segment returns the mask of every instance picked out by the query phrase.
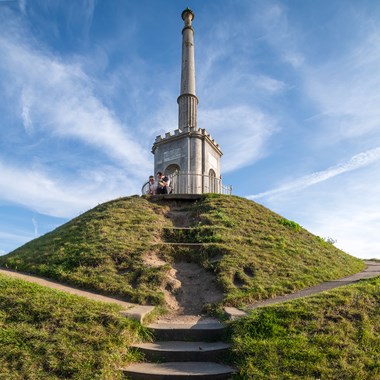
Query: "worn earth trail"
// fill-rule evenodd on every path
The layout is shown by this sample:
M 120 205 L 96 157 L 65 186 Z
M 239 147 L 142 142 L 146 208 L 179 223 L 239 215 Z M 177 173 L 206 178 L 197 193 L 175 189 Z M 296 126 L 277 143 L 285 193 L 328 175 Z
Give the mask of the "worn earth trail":
M 300 291 L 295 293 L 255 303 L 247 307 L 247 309 L 252 309 L 269 305 L 283 302 L 315 294 L 342 286 L 350 285 L 360 280 L 374 277 L 380 275 L 380 262 L 370 261 L 366 261 L 367 266 L 365 270 L 356 274 L 333 281 L 326 282 Z M 5 269 L 0 269 L 0 274 L 20 279 L 31 282 L 54 289 L 66 292 L 72 294 L 85 297 L 93 300 L 111 303 L 115 303 L 128 309 L 139 306 L 138 305 L 113 298 L 82 290 L 69 286 L 60 284 L 56 282 L 39 277 L 38 277 Z M 178 320 L 183 320 L 187 318 L 178 314 Z M 192 318 L 198 320 L 200 316 Z

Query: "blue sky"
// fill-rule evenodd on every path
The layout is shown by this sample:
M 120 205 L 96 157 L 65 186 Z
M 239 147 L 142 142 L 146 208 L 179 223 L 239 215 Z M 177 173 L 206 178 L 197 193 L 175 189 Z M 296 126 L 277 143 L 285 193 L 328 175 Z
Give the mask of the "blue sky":
M 9 252 L 24 243 L 47 232 L 100 203 L 115 198 L 139 193 L 141 186 L 153 169 L 153 157 L 150 151 L 155 136 L 176 129 L 180 78 L 182 11 L 186 6 L 194 10 L 195 50 L 199 126 L 208 130 L 223 150 L 222 169 L 224 184 L 233 184 L 234 194 L 257 201 L 320 236 L 337 240 L 336 245 L 352 255 L 363 258 L 380 257 L 380 2 L 373 0 L 291 0 L 187 0 L 0 0 L 0 254 Z

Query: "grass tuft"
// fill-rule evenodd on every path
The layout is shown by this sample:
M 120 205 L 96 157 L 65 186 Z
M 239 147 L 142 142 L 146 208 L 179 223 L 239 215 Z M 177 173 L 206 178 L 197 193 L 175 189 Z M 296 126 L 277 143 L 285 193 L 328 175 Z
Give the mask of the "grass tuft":
M 120 315 L 121 307 L 88 300 L 34 284 L 0 275 L 0 378 L 10 380 L 28 379 L 33 380 L 47 379 L 51 380 L 66 379 L 92 379 L 113 380 L 122 378 L 118 367 L 140 359 L 139 355 L 127 349 L 127 345 L 143 339 L 149 339 L 149 334 L 141 325 Z
M 378 317 L 380 312 L 380 277 L 317 295 L 279 305 L 253 310 L 247 317 L 232 323 L 232 334 L 233 350 L 232 363 L 239 368 L 239 374 L 234 377 L 238 379 L 350 379 L 380 379 L 380 321 Z

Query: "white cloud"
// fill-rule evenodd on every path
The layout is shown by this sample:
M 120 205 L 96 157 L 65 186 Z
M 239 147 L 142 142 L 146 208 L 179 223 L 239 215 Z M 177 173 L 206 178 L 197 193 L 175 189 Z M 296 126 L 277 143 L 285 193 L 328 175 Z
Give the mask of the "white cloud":
M 123 167 L 138 167 L 145 172 L 149 169 L 146 158 L 150 154 L 138 142 L 131 130 L 124 127 L 114 114 L 95 96 L 92 81 L 78 65 L 67 64 L 47 54 L 37 50 L 33 50 L 25 45 L 13 42 L 0 37 L 0 46 L 3 55 L 2 60 L 3 70 L 8 71 L 9 76 L 8 81 L 14 86 L 19 86 L 21 94 L 23 127 L 29 132 L 34 128 L 44 128 L 45 132 L 67 138 L 76 138 L 101 150 Z M 33 124 L 31 116 L 31 109 L 33 113 Z
M 345 202 L 342 201 L 338 206 L 330 210 L 329 217 L 326 217 L 326 209 L 323 213 L 316 211 L 307 223 L 310 229 L 318 235 L 325 236 L 330 236 L 337 241 L 335 245 L 346 252 L 364 259 L 376 258 L 380 258 L 378 234 L 380 226 L 380 218 L 373 209 L 374 206 L 380 206 L 378 200 L 370 206 L 369 202 L 356 202 L 360 207 L 350 205 L 358 198 L 347 197 Z M 372 199 L 373 191 L 370 196 Z
M 343 44 L 335 35 L 335 40 L 325 44 L 326 52 L 319 53 L 318 48 L 310 48 L 310 41 L 324 42 L 328 35 L 315 36 L 316 25 L 310 25 L 309 36 L 287 23 L 286 13 L 278 10 L 267 14 L 274 24 L 273 33 L 265 34 L 265 38 L 276 50 L 276 54 L 295 68 L 295 86 L 293 95 L 299 97 L 302 107 L 294 106 L 293 117 L 300 117 L 296 135 L 298 146 L 290 144 L 284 162 L 295 162 L 294 172 L 312 172 L 310 168 L 318 162 L 341 162 L 324 170 L 286 180 L 281 178 L 280 170 L 290 171 L 279 162 L 277 185 L 268 190 L 249 196 L 250 199 L 257 199 L 268 207 L 290 219 L 295 220 L 312 232 L 323 237 L 331 237 L 337 240 L 337 246 L 354 255 L 363 258 L 380 257 L 378 232 L 380 228 L 380 185 L 379 163 L 380 159 L 380 97 L 379 93 L 380 81 L 380 30 L 374 18 L 367 14 L 364 20 L 357 12 L 353 20 L 351 10 L 347 13 L 332 16 L 338 19 L 341 27 L 349 24 L 350 32 Z M 302 119 L 307 108 L 314 113 Z M 293 157 L 292 146 L 297 154 L 297 161 Z M 271 25 L 264 16 L 263 20 L 270 29 Z M 351 159 L 342 159 L 342 155 L 351 157 Z M 334 26 L 326 25 L 332 32 Z M 344 38 L 344 31 L 339 37 Z M 268 175 L 269 180 L 276 180 Z
M 276 94 L 281 92 L 286 88 L 286 84 L 282 81 L 269 77 L 265 75 L 259 75 L 261 76 L 254 77 L 252 83 L 253 81 L 256 85 L 256 86 L 263 89 L 267 92 L 271 94 Z
M 283 59 L 287 62 L 291 64 L 294 68 L 298 68 L 302 66 L 304 64 L 305 58 L 303 55 L 297 52 L 288 52 L 283 55 Z
M 0 162 L 0 198 L 9 202 L 22 205 L 33 209 L 39 213 L 57 217 L 72 217 L 95 206 L 96 204 L 123 196 L 126 194 L 139 193 L 141 183 L 138 177 L 132 179 L 124 176 L 123 173 L 116 169 L 106 168 L 100 168 L 96 172 L 98 176 L 95 181 L 88 178 L 79 177 L 75 178 L 51 178 L 46 173 L 30 168 L 20 168 L 8 165 Z
M 379 147 L 368 152 L 354 156 L 351 160 L 332 168 L 331 174 L 335 173 L 334 177 L 329 175 L 329 170 L 324 171 L 320 177 L 321 181 L 313 182 L 313 186 L 304 187 L 308 181 L 303 181 L 307 176 L 288 184 L 301 185 L 298 187 L 279 188 L 272 192 L 268 191 L 266 196 L 259 199 L 264 205 L 289 219 L 294 220 L 313 233 L 322 237 L 330 237 L 337 240 L 336 246 L 357 257 L 364 258 L 380 258 L 379 241 L 380 219 L 380 172 Z M 338 175 L 338 173 L 346 173 L 346 175 Z
M 20 11 L 23 12 L 21 13 L 25 15 L 26 13 L 26 0 L 19 0 L 19 5 Z
M 217 142 L 221 145 L 224 155 L 223 172 L 228 172 L 251 164 L 266 154 L 265 145 L 269 136 L 276 132 L 277 128 L 274 120 L 260 111 L 252 107 L 240 106 L 217 109 L 207 110 L 202 110 L 202 114 L 199 115 L 200 125 L 205 126 L 208 132 L 214 131 L 213 136 Z
M 348 161 L 329 168 L 323 171 L 316 172 L 291 181 L 282 185 L 277 188 L 254 195 L 247 196 L 250 199 L 257 199 L 265 197 L 272 197 L 280 194 L 302 190 L 313 185 L 327 180 L 343 173 L 361 168 L 380 160 L 380 147 L 379 147 L 360 153 L 354 156 Z
M 22 110 L 21 115 L 24 127 L 27 134 L 29 134 L 33 133 L 34 127 L 33 129 L 33 124 L 30 113 L 30 103 L 29 96 L 26 91 L 22 91 L 22 95 L 21 99 L 22 105 Z
M 351 254 L 361 258 L 380 258 L 379 241 L 380 219 L 380 199 L 378 195 L 380 191 L 380 178 L 379 163 L 352 172 L 348 175 L 337 177 L 333 183 L 328 182 L 322 183 L 312 191 L 308 191 L 287 195 L 277 203 L 276 199 L 272 200 L 281 208 L 280 203 L 290 205 L 289 209 L 294 208 L 293 217 L 305 225 L 309 230 L 318 235 L 325 237 L 329 236 L 337 240 L 336 246 Z
M 36 218 L 33 217 L 32 219 L 32 223 L 34 228 L 34 234 L 36 238 L 38 235 L 38 223 L 36 219 Z
M 344 139 L 350 139 L 365 138 L 369 135 L 375 133 L 377 142 L 380 143 L 378 131 L 380 126 L 380 95 L 379 91 L 380 83 L 380 30 L 366 35 L 356 42 L 351 50 L 340 55 L 332 60 L 313 67 L 309 66 L 305 68 L 304 76 L 305 80 L 305 89 L 309 98 L 319 107 L 320 115 L 318 122 L 324 126 L 323 133 L 321 137 L 322 143 L 332 143 Z
M 25 231 L 20 228 L 10 226 L 6 225 L 7 226 L 0 226 L 0 255 L 6 254 L 14 249 L 18 246 L 20 246 L 31 240 L 35 238 L 36 236 Z
M 305 58 L 297 45 L 298 41 L 298 34 L 294 32 L 292 25 L 289 25 L 287 8 L 278 2 L 267 2 L 259 5 L 261 8 L 259 12 L 253 10 L 256 14 L 254 19 L 255 24 L 259 26 L 263 33 L 263 38 L 275 51 L 279 59 L 297 69 L 303 66 Z

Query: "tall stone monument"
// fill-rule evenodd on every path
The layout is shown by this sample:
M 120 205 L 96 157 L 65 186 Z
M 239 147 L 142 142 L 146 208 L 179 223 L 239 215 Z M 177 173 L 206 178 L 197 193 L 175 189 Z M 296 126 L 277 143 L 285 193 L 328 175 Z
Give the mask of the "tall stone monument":
M 220 178 L 220 160 L 222 153 L 219 146 L 205 129 L 198 128 L 197 121 L 197 111 L 198 99 L 196 95 L 194 49 L 194 31 L 192 24 L 194 17 L 193 11 L 188 8 L 181 13 L 184 24 L 182 31 L 182 61 L 180 95 L 177 100 L 179 108 L 178 128 L 172 132 L 168 132 L 163 136 L 157 136 L 152 148 L 154 156 L 154 169 L 156 174 L 159 170 L 172 177 L 174 191 L 178 193 L 197 194 L 211 192 L 221 193 L 223 189 Z

